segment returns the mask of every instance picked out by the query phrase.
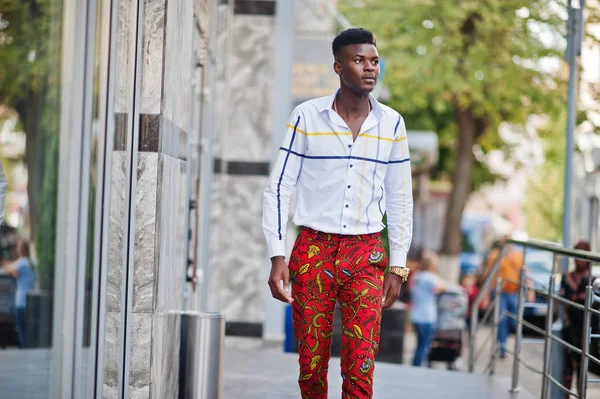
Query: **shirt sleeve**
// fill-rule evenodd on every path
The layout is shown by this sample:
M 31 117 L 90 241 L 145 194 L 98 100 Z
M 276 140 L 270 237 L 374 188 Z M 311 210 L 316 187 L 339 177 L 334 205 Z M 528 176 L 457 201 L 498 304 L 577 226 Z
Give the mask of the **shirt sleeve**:
M 0 163 L 0 225 L 2 224 L 4 215 L 5 201 L 7 189 L 7 182 L 3 169 L 1 162 Z
M 297 107 L 292 113 L 285 131 L 285 137 L 276 159 L 273 165 L 267 185 L 264 192 L 263 211 L 263 228 L 268 248 L 269 257 L 286 256 L 286 249 L 285 238 L 291 197 L 294 191 L 301 170 L 303 157 L 306 149 L 305 122 L 301 111 Z
M 413 205 L 411 169 L 407 137 L 405 125 L 402 117 L 399 115 L 395 130 L 394 141 L 384 182 L 386 197 L 386 207 L 390 253 L 390 266 L 396 266 L 405 267 L 407 255 L 412 240 L 413 222 Z

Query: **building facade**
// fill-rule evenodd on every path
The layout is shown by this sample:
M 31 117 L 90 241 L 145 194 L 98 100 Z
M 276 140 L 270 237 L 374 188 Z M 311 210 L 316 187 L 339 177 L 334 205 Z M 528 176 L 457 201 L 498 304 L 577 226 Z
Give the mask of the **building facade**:
M 189 274 L 198 258 L 198 204 L 202 139 L 215 133 L 209 122 L 216 98 L 214 78 L 218 61 L 216 52 L 218 16 L 235 7 L 236 1 L 206 0 L 117 0 L 49 0 L 9 6 L 0 13 L 0 66 L 2 70 L 0 104 L 0 158 L 9 182 L 5 220 L 1 232 L 2 289 L 0 301 L 0 382 L 2 397 L 19 398 L 172 398 L 179 397 L 180 328 L 182 311 L 198 307 L 190 302 L 197 288 Z M 29 242 L 31 266 L 36 279 L 23 308 L 25 339 L 16 334 L 19 313 L 15 311 L 13 268 L 23 256 L 19 242 Z

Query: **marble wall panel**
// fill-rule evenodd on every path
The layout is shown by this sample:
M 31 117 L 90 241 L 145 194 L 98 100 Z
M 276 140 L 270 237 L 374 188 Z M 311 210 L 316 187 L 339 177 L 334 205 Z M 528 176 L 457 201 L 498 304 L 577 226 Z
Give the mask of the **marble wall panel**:
M 156 399 L 169 398 L 177 398 L 179 393 L 180 338 L 181 317 L 179 313 L 156 313 L 154 316 L 152 332 L 152 357 L 151 386 L 152 398 Z
M 150 399 L 151 367 L 152 325 L 153 314 L 149 313 L 132 313 L 130 324 L 130 358 L 129 380 L 130 398 L 143 399 Z
M 208 34 L 210 21 L 210 9 L 211 5 L 209 4 L 209 0 L 194 0 L 194 14 L 198 22 L 198 25 L 201 32 L 206 35 Z
M 161 112 L 161 106 L 163 82 L 163 74 L 165 22 L 165 14 L 166 0 L 144 0 L 143 33 L 142 69 L 141 84 L 141 95 L 140 114 L 157 114 Z M 131 26 L 135 27 L 135 23 Z
M 114 151 L 112 155 L 111 174 L 111 194 L 109 216 L 108 271 L 106 301 L 107 311 L 112 312 L 119 312 L 121 308 L 122 274 L 124 249 L 124 228 L 123 221 L 125 217 L 125 200 L 127 193 L 128 183 L 127 179 L 128 159 L 128 154 L 124 151 Z
M 272 129 L 272 116 L 274 85 L 274 53 L 275 21 L 272 16 L 240 15 L 235 15 L 232 30 L 234 47 L 232 53 L 230 64 L 233 72 L 230 77 L 230 87 L 229 107 L 227 115 L 230 120 L 230 127 L 224 134 L 224 141 L 223 145 L 226 149 L 224 157 L 229 160 L 260 161 L 268 160 L 270 156 Z
M 335 21 L 328 10 L 328 6 L 335 10 L 336 0 L 292 0 L 295 1 L 294 7 L 295 27 L 296 34 L 303 37 L 312 36 L 322 39 L 323 35 L 331 36 L 335 29 Z
M 118 379 L 122 350 L 120 343 L 120 332 L 122 317 L 121 312 L 106 312 L 105 322 L 104 345 L 104 376 L 103 399 L 118 399 Z
M 138 164 L 135 203 L 135 242 L 133 283 L 132 312 L 153 312 L 155 273 L 156 223 L 158 172 L 158 154 L 151 152 L 140 152 L 138 156 Z
M 163 115 L 175 125 L 188 132 L 190 123 L 190 106 L 192 82 L 193 61 L 192 57 L 194 20 L 193 21 L 194 6 L 193 2 L 185 0 L 172 0 L 166 2 L 167 6 L 166 15 L 166 30 L 164 46 L 164 54 Z
M 214 124 L 215 130 L 213 137 L 213 153 L 215 157 L 222 158 L 225 150 L 224 143 L 224 134 L 229 131 L 229 126 L 231 110 L 231 105 L 229 100 L 230 84 L 229 76 L 231 72 L 231 67 L 230 63 L 220 61 L 228 59 L 230 52 L 230 43 L 232 39 L 229 33 L 230 23 L 233 19 L 231 6 L 219 6 L 218 13 L 216 55 L 217 60 L 216 67 L 216 76 L 215 93 L 211 93 L 216 100 L 215 109 L 216 120 Z M 202 132 L 205 134 L 211 132 Z
M 198 54 L 200 65 L 206 65 L 206 54 L 210 25 L 210 6 L 208 0 L 194 0 L 194 15 L 197 22 L 199 33 L 199 39 L 195 42 L 196 52 Z
M 265 255 L 265 244 L 262 229 L 262 199 L 267 177 L 261 176 L 222 176 L 221 187 L 221 215 L 217 218 L 218 234 L 213 234 L 212 257 L 211 264 L 213 268 L 211 286 L 212 303 L 218 305 L 218 310 L 224 313 L 227 320 L 254 322 L 263 322 L 265 317 L 265 269 L 270 267 Z
M 156 298 L 154 308 L 155 312 L 163 312 L 171 310 L 180 310 L 182 305 L 182 294 L 186 260 L 184 250 L 184 245 L 187 238 L 185 233 L 186 203 L 186 162 L 160 153 L 158 199 L 157 216 L 158 220 L 157 229 L 157 277 L 155 282 L 156 292 Z
M 114 107 L 116 113 L 131 113 L 132 103 L 131 99 L 133 79 L 133 67 L 135 59 L 135 31 L 137 16 L 135 9 L 136 0 L 124 0 L 119 2 L 119 11 L 117 15 L 117 33 L 116 38 L 117 42 L 116 51 L 116 70 L 119 72 L 115 74 L 115 98 Z

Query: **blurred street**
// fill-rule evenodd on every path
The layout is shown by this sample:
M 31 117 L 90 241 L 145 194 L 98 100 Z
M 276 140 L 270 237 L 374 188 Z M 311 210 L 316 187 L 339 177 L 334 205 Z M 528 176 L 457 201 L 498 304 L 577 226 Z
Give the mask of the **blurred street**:
M 298 399 L 299 391 L 297 383 L 297 357 L 293 354 L 283 354 L 278 348 L 266 348 L 262 346 L 262 341 L 228 340 L 226 344 L 223 396 L 225 399 L 234 398 L 261 399 L 265 398 Z M 376 364 L 375 373 L 374 398 L 381 399 L 413 398 L 452 399 L 474 398 L 501 399 L 516 397 L 507 391 L 508 379 L 503 377 L 490 378 L 486 376 L 446 370 L 425 370 L 407 366 L 380 362 Z M 330 360 L 329 379 L 329 398 L 340 397 L 342 379 L 340 375 L 339 358 L 334 357 Z M 521 399 L 532 399 L 536 397 L 522 391 L 517 397 Z
M 376 362 L 374 397 L 378 399 L 415 398 L 427 397 L 432 399 L 493 398 L 539 398 L 541 394 L 541 377 L 521 365 L 520 380 L 521 391 L 516 395 L 512 395 L 508 392 L 511 382 L 513 359 L 509 354 L 505 359 L 498 359 L 495 377 L 491 378 L 481 373 L 485 362 L 489 361 L 489 344 L 484 344 L 489 336 L 489 329 L 485 328 L 480 331 L 479 344 L 485 352 L 476 366 L 477 373 L 469 374 L 467 369 L 468 347 L 466 345 L 461 360 L 457 363 L 458 371 L 447 371 L 445 364 L 437 363 L 433 365 L 434 369 L 425 369 L 409 366 L 416 346 L 416 335 L 408 328 L 404 337 L 404 364 L 400 365 L 382 362 Z M 297 355 L 292 353 L 284 353 L 279 346 L 270 345 L 259 339 L 227 337 L 225 342 L 223 399 L 246 398 L 250 399 L 275 398 L 297 398 L 299 392 L 297 384 Z M 329 374 L 329 393 L 331 398 L 337 398 L 341 391 L 341 380 L 339 368 L 339 358 L 331 357 Z M 539 344 L 524 344 L 522 348 L 524 358 L 534 367 L 542 368 L 543 345 Z M 600 384 L 590 384 L 588 390 L 588 398 L 600 398 Z M 507 343 L 511 347 L 515 344 L 512 336 Z M 599 378 L 591 373 L 589 378 Z
M 578 353 L 600 357 L 600 290 L 600 234 L 600 0 L 94 0 L 34 0 L 0 2 L 0 399 L 280 399 L 300 397 L 298 355 L 290 350 L 299 347 L 303 390 L 317 397 L 330 338 L 333 342 L 329 374 L 330 398 L 341 396 L 340 360 L 344 361 L 344 377 L 368 393 L 375 360 L 375 398 L 506 399 L 565 399 L 561 391 L 542 395 L 542 374 L 576 390 L 569 371 L 580 366 Z M 521 320 L 546 320 L 557 330 L 545 346 L 520 333 Z M 492 348 L 522 348 L 516 364 L 511 354 L 497 361 L 493 377 L 486 374 Z M 592 382 L 580 399 L 600 399 L 600 384 Z M 471 321 L 479 343 L 471 349 L 465 331 Z M 474 373 L 468 370 L 469 351 L 478 352 Z M 572 347 L 566 351 L 556 343 L 559 335 Z M 543 368 L 544 354 L 551 374 L 530 371 Z M 519 394 L 508 392 L 518 378 Z M 477 324 L 477 311 L 490 317 Z

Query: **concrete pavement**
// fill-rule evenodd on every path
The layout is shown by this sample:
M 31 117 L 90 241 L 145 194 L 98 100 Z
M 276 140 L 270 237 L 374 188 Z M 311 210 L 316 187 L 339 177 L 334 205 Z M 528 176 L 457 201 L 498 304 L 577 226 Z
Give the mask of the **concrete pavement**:
M 280 348 L 266 347 L 259 341 L 227 338 L 224 360 L 224 372 L 223 399 L 296 399 L 300 398 L 297 380 L 298 370 L 296 354 L 283 353 Z M 378 362 L 375 369 L 374 399 L 420 398 L 437 399 L 506 399 L 510 398 L 533 399 L 533 395 L 523 391 L 516 395 L 508 393 L 509 379 L 502 377 L 492 378 L 482 375 L 436 369 L 418 368 L 388 363 Z M 340 375 L 339 358 L 332 358 L 330 362 L 329 381 L 329 398 L 340 397 L 342 380 Z

